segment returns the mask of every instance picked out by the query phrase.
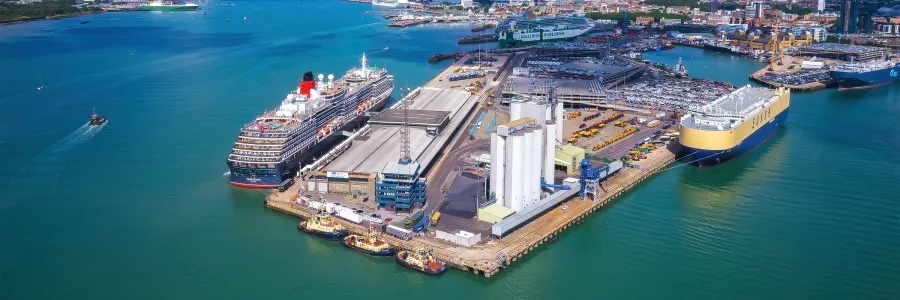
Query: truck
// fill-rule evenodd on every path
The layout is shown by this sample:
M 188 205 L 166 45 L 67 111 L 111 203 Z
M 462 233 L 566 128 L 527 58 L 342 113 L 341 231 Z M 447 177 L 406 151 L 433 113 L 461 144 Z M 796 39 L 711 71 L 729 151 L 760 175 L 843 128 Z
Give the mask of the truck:
M 441 214 L 440 212 L 436 212 L 432 215 L 431 220 L 431 224 L 432 226 L 436 226 L 440 220 Z
M 661 123 L 660 122 L 659 120 L 655 120 L 648 122 L 646 125 L 647 127 L 652 128 L 657 126 Z

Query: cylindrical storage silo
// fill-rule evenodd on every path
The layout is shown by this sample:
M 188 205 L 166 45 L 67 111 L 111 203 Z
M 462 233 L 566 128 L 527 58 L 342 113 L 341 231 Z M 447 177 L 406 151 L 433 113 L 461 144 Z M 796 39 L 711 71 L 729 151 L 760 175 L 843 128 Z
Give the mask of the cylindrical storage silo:
M 542 175 L 542 167 L 544 158 L 543 155 L 543 128 L 537 127 L 533 133 L 532 142 L 532 157 L 529 163 L 532 164 L 532 171 L 531 178 L 529 178 L 530 183 L 533 187 L 530 189 L 532 193 L 531 196 L 531 204 L 539 200 L 540 200 L 541 187 L 540 183 Z
M 505 146 L 505 139 L 494 132 L 491 137 L 491 150 L 490 189 L 498 203 L 503 203 L 505 187 L 504 180 L 505 170 L 504 165 L 504 159 L 506 155 Z

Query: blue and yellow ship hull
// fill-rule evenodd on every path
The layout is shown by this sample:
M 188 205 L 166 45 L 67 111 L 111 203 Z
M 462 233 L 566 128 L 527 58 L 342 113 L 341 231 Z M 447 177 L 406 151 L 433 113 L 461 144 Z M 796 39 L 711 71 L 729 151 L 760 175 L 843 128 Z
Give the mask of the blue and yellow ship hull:
M 716 165 L 741 156 L 759 147 L 781 127 L 785 124 L 788 116 L 790 101 L 789 93 L 782 93 L 777 100 L 769 107 L 763 109 L 735 128 L 728 130 L 706 130 L 682 126 L 680 130 L 680 141 L 684 150 L 684 160 L 693 165 L 700 167 Z
M 893 67 L 866 72 L 861 72 L 830 71 L 830 76 L 836 80 L 840 89 L 861 89 L 875 87 L 892 83 L 900 79 L 900 65 L 894 65 Z

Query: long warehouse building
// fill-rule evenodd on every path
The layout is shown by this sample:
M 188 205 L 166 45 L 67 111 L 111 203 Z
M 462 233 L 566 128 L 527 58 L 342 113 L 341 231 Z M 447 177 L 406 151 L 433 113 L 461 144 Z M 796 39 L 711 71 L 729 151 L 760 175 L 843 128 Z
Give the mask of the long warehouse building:
M 323 193 L 340 194 L 361 193 L 378 198 L 379 207 L 401 209 L 416 209 L 416 203 L 407 203 L 404 198 L 410 184 L 413 186 L 413 194 L 424 187 L 424 181 L 418 179 L 424 174 L 439 155 L 476 105 L 479 98 L 463 91 L 426 87 L 412 93 L 415 97 L 407 97 L 409 102 L 406 114 L 400 108 L 387 110 L 370 120 L 371 132 L 366 135 L 357 137 L 350 148 L 318 171 L 311 173 L 310 186 Z M 405 117 L 409 122 L 409 146 L 411 162 L 407 164 L 401 164 L 401 130 Z M 399 196 L 393 190 L 398 186 L 405 189 Z M 400 196 L 403 200 L 391 201 Z

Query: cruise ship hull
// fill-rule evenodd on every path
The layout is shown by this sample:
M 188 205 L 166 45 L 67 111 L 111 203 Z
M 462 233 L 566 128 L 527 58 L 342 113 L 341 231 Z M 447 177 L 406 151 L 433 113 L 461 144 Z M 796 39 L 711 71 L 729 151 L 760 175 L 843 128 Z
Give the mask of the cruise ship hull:
M 900 65 L 888 68 L 862 73 L 854 72 L 832 71 L 830 73 L 831 77 L 837 81 L 840 89 L 859 89 L 875 87 L 895 82 L 900 78 Z
M 230 177 L 230 183 L 235 186 L 251 188 L 275 188 L 298 171 L 301 163 L 312 160 L 314 156 L 323 153 L 327 151 L 341 140 L 341 136 L 339 132 L 352 129 L 361 125 L 366 122 L 368 117 L 361 115 L 347 122 L 333 133 L 314 145 L 309 149 L 299 152 L 294 157 L 276 164 L 275 174 L 250 176 L 234 171 L 235 167 L 229 161 Z M 390 89 L 380 100 L 375 102 L 374 105 L 367 111 L 378 111 L 382 110 L 390 97 Z
M 144 5 L 139 8 L 143 10 L 156 11 L 162 11 L 166 12 L 175 11 L 195 11 L 199 9 L 199 6 L 188 6 L 180 5 L 158 6 L 154 6 Z
M 788 116 L 788 110 L 787 108 L 777 115 L 734 147 L 730 149 L 722 150 L 717 150 L 699 149 L 685 146 L 684 149 L 686 155 L 684 159 L 691 162 L 691 164 L 700 167 L 716 165 L 741 156 L 757 148 L 768 140 L 785 122 Z

